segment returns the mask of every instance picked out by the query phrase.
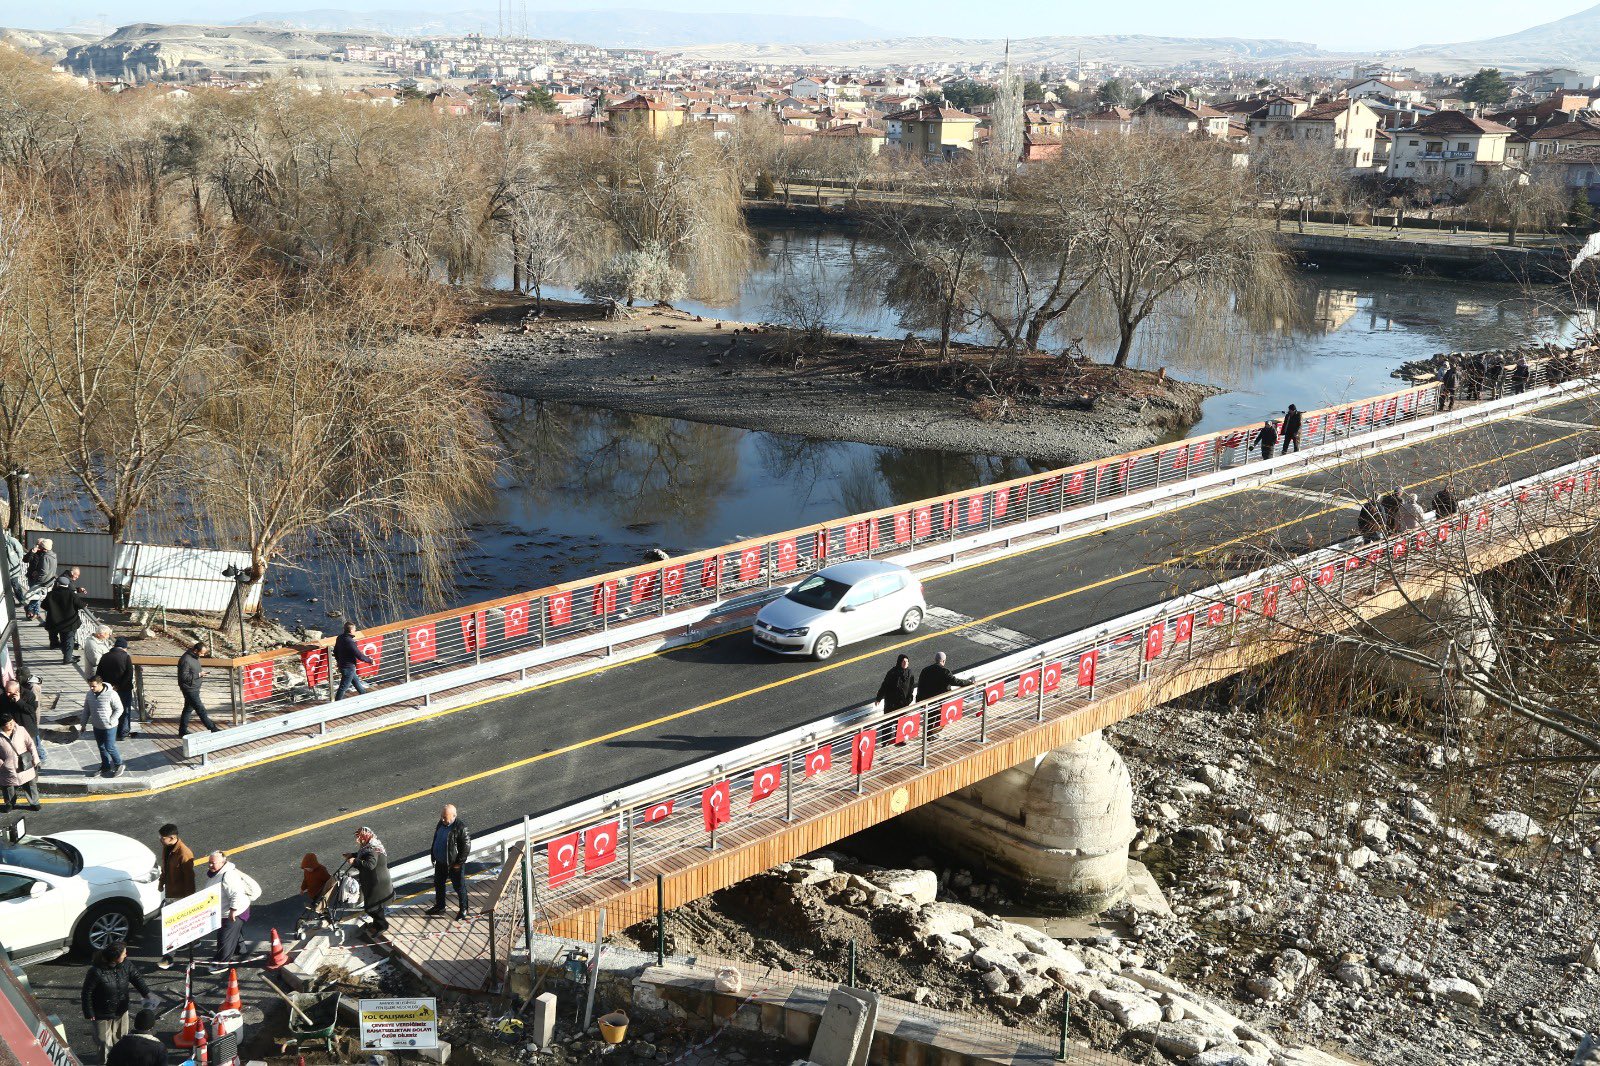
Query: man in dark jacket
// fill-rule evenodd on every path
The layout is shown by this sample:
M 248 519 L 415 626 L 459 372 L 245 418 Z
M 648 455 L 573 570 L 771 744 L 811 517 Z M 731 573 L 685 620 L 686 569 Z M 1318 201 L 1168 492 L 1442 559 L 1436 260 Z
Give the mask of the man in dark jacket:
M 1361 506 L 1357 520 L 1358 533 L 1364 543 L 1371 543 L 1381 539 L 1384 532 L 1384 515 L 1380 502 L 1376 499 L 1367 499 Z
M 345 853 L 345 858 L 353 862 L 362 894 L 364 909 L 370 920 L 367 930 L 368 937 L 381 941 L 389 926 L 385 908 L 394 895 L 385 847 L 370 828 L 363 826 L 355 834 L 358 850 L 352 853 Z
M 26 613 L 29 621 L 39 621 L 39 606 L 43 598 L 54 585 L 57 577 L 58 559 L 53 549 L 53 541 L 49 538 L 42 538 L 36 542 L 26 557 L 25 576 L 28 587 L 26 599 Z
M 1453 362 L 1447 361 L 1441 379 L 1441 388 L 1439 398 L 1439 411 L 1448 411 L 1454 409 L 1459 381 L 1459 374 Z
M 1513 393 L 1518 394 L 1525 392 L 1531 380 L 1532 369 L 1525 355 L 1519 355 L 1518 360 L 1513 369 L 1511 376 L 1512 389 Z
M 1399 524 L 1399 516 L 1402 503 L 1402 495 L 1400 487 L 1395 487 L 1380 497 L 1378 503 L 1383 519 L 1383 526 L 1385 534 L 1397 531 Z
M 208 651 L 207 645 L 202 641 L 191 646 L 180 656 L 177 667 L 179 690 L 183 697 L 183 704 L 177 733 L 180 738 L 187 734 L 191 714 L 197 714 L 202 725 L 211 731 L 218 731 L 219 727 L 210 719 L 201 695 L 202 673 L 201 659 Z
M 26 679 L 19 676 L 8 680 L 0 697 L 0 714 L 8 715 L 34 738 L 36 748 L 41 754 L 40 764 L 43 765 L 42 750 L 38 748 L 39 733 L 37 696 L 33 688 L 30 676 Z
M 875 698 L 883 703 L 885 711 L 890 712 L 909 705 L 915 700 L 915 676 L 911 668 L 909 656 L 902 654 L 897 657 L 896 665 L 887 672 Z
M 360 648 L 357 642 L 359 633 L 354 622 L 346 622 L 333 647 L 333 657 L 340 674 L 340 680 L 334 697 L 337 702 L 353 686 L 358 694 L 364 694 L 368 689 L 358 673 L 358 664 L 373 664 L 373 659 Z
M 1291 449 L 1291 444 L 1294 451 L 1298 452 L 1303 415 L 1296 405 L 1290 404 L 1283 419 L 1281 435 L 1280 455 L 1287 454 Z
M 80 613 L 86 607 L 85 589 L 73 587 L 80 575 L 79 569 L 74 567 L 60 578 L 44 599 L 44 625 L 50 637 L 50 647 L 61 647 L 63 664 L 70 664 L 76 661 L 77 632 L 80 624 Z
M 1276 424 L 1270 419 L 1266 419 L 1258 433 L 1258 442 L 1263 460 L 1270 459 L 1277 444 L 1278 436 Z
M 453 804 L 446 804 L 442 809 L 440 819 L 436 826 L 430 850 L 436 899 L 433 907 L 428 910 L 427 914 L 443 914 L 446 910 L 446 883 L 454 887 L 458 901 L 457 920 L 467 917 L 468 909 L 465 883 L 464 864 L 470 849 L 470 837 Z
M 106 1066 L 166 1066 L 168 1059 L 166 1048 L 155 1032 L 157 1017 L 153 1010 L 145 1008 L 136 1013 L 133 1020 L 133 1032 L 125 1036 L 112 1047 L 106 1058 Z
M 113 941 L 97 952 L 84 980 L 81 991 L 81 1003 L 84 1019 L 94 1022 L 103 1063 L 111 1049 L 128 1031 L 131 988 L 137 990 L 142 996 L 149 997 L 150 991 L 146 983 L 127 958 L 126 945 L 120 941 Z
M 120 637 L 114 641 L 113 647 L 102 655 L 94 674 L 105 681 L 117 694 L 124 708 L 124 714 L 118 725 L 118 740 L 127 739 L 131 732 L 131 724 L 135 716 L 134 698 L 134 669 L 128 649 L 128 638 Z
M 917 699 L 927 700 L 971 683 L 956 676 L 947 666 L 947 657 L 945 652 L 937 652 L 933 663 L 923 669 L 918 677 L 916 688 Z

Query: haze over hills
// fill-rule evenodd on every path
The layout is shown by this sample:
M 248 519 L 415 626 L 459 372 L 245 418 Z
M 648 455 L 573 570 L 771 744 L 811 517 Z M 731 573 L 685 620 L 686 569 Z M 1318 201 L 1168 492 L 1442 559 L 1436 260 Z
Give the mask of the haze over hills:
M 162 25 L 141 23 L 123 27 L 103 39 L 70 48 L 63 62 L 78 74 L 92 70 L 105 76 L 146 77 L 185 67 L 228 71 L 280 69 L 291 63 L 324 57 L 346 44 L 371 44 L 385 36 L 362 32 L 310 32 L 281 27 L 248 26 Z
M 1012 39 L 1009 43 L 1012 61 L 1027 64 L 1070 64 L 1079 58 L 1119 64 L 1156 67 L 1198 62 L 1336 62 L 1349 56 L 1324 51 L 1314 44 L 1281 40 L 1234 38 L 1187 38 L 1129 35 L 1055 36 Z M 740 60 L 789 65 L 844 66 L 870 66 L 925 63 L 998 62 L 1003 58 L 1007 42 L 999 38 L 978 40 L 946 37 L 904 37 L 834 43 L 823 42 L 791 45 L 727 43 L 674 49 L 675 54 L 702 60 Z
M 1600 72 L 1600 4 L 1563 18 L 1531 27 L 1518 32 L 1484 40 L 1451 44 L 1419 46 L 1394 54 L 1409 64 L 1425 70 L 1453 70 L 1472 69 L 1482 66 L 1499 66 L 1514 69 L 1567 66 L 1588 72 Z
M 634 9 L 586 10 L 529 10 L 526 14 L 528 37 L 576 41 L 605 47 L 666 48 L 720 42 L 785 44 L 863 39 L 879 35 L 884 31 L 861 20 L 806 15 L 680 12 Z M 496 33 L 500 16 L 494 7 L 424 12 L 395 9 L 361 12 L 332 9 L 260 13 L 240 20 L 235 24 L 278 25 L 314 31 L 358 29 L 379 31 L 399 35 Z M 521 11 L 508 4 L 507 33 L 522 33 Z

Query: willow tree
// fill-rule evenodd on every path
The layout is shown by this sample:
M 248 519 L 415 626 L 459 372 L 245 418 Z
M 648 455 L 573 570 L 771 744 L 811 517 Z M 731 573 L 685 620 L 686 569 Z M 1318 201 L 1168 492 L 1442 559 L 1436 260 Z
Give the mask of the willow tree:
M 626 129 L 614 135 L 574 138 L 551 155 L 551 174 L 573 217 L 573 232 L 583 236 L 584 247 L 576 251 L 591 292 L 611 300 L 642 299 L 670 301 L 684 295 L 714 301 L 732 296 L 750 258 L 750 238 L 742 215 L 742 193 L 738 170 L 708 132 L 691 123 L 654 136 L 646 129 Z

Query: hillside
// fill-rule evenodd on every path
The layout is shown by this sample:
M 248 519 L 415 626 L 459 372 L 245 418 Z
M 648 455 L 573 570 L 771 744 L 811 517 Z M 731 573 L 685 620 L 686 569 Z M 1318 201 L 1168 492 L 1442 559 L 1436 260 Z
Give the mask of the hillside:
M 1510 34 L 1480 41 L 1422 46 L 1396 53 L 1410 64 L 1424 70 L 1468 70 L 1483 66 L 1498 66 L 1509 69 L 1522 70 L 1564 65 L 1588 72 L 1600 72 L 1600 4 L 1571 15 Z
M 324 59 L 346 44 L 366 44 L 387 39 L 386 35 L 363 32 L 309 32 L 279 27 L 255 26 L 216 26 L 144 23 L 125 26 L 101 40 L 72 47 L 66 54 L 64 63 L 77 74 L 92 71 L 101 76 L 154 76 L 184 68 L 231 72 L 278 70 L 295 63 L 313 63 Z
M 0 28 L 0 41 L 27 53 L 54 61 L 62 60 L 71 48 L 91 43 L 97 40 L 99 35 L 66 31 L 48 31 Z

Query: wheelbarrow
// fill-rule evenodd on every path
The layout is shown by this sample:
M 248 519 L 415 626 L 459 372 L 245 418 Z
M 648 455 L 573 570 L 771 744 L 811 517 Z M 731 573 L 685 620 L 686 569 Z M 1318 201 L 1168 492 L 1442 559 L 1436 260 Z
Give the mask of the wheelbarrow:
M 342 994 L 336 991 L 329 993 L 291 993 L 284 997 L 290 1005 L 289 1031 L 298 1046 L 321 1041 L 327 1053 L 333 1056 L 335 1048 L 334 1031 L 338 1020 Z

